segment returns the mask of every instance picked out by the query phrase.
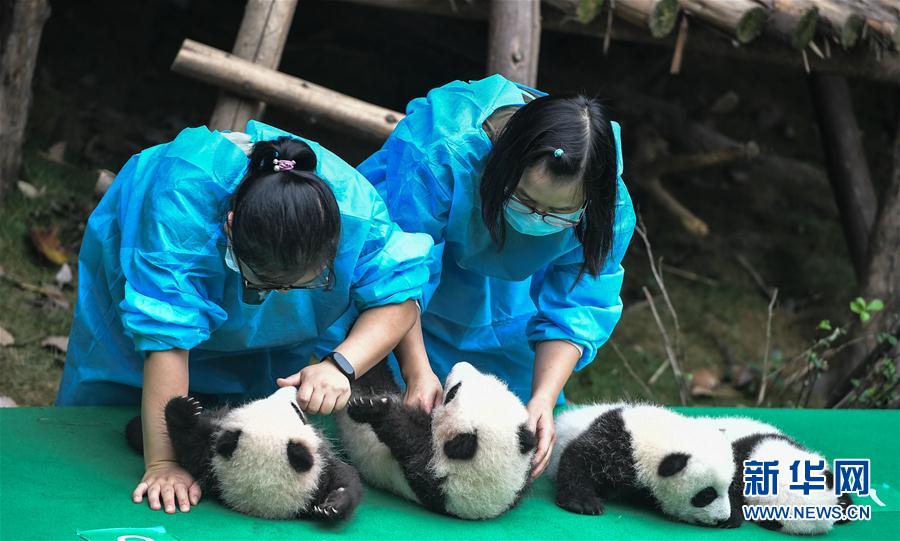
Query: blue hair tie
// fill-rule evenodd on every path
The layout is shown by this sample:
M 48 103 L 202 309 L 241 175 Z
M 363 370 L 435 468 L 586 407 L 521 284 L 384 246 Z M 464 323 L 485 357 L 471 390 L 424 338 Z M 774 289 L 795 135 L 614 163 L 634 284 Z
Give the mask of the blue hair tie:
M 556 159 L 557 157 L 557 159 L 562 157 L 564 153 L 564 150 L 560 148 L 557 148 L 554 152 L 553 154 Z

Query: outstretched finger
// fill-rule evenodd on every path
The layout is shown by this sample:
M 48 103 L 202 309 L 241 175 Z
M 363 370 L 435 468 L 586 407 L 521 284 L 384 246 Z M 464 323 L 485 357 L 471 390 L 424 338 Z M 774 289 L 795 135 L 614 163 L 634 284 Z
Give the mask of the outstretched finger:
M 183 483 L 179 483 L 175 485 L 175 493 L 178 507 L 181 512 L 189 512 L 191 505 L 189 499 L 187 487 Z
M 286 378 L 277 378 L 276 383 L 279 387 L 292 386 L 298 387 L 300 383 L 300 377 L 299 372 Z
M 200 487 L 199 483 L 195 482 L 189 487 L 188 491 L 190 500 L 192 505 L 197 505 L 202 497 L 202 490 Z
M 132 493 L 132 499 L 134 503 L 141 503 L 143 499 L 144 494 L 146 494 L 149 487 L 149 484 L 146 482 L 140 482 Z

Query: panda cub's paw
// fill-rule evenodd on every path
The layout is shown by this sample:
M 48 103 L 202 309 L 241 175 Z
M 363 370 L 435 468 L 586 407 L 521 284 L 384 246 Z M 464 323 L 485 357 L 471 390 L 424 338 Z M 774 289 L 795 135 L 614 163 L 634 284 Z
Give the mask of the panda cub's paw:
M 353 398 L 348 402 L 347 411 L 350 418 L 359 423 L 368 423 L 383 418 L 397 402 L 396 397 L 390 396 L 370 396 Z
M 312 508 L 311 514 L 317 519 L 328 522 L 345 518 L 353 511 L 352 506 L 352 499 L 347 489 L 343 487 L 339 487 L 329 493 L 325 500 Z
M 574 495 L 566 495 L 558 494 L 556 500 L 558 506 L 570 512 L 587 515 L 600 515 L 604 513 L 605 509 L 600 499 L 596 496 L 592 494 Z
M 165 408 L 165 417 L 168 425 L 174 427 L 187 428 L 197 425 L 203 409 L 199 402 L 194 397 L 175 397 L 168 402 Z

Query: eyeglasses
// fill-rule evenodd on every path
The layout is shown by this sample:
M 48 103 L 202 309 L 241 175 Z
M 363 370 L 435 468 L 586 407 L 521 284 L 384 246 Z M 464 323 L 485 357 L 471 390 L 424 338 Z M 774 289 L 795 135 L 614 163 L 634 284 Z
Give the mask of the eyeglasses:
M 576 226 L 583 220 L 584 214 L 588 201 L 587 201 L 576 211 L 562 215 L 553 213 L 548 213 L 540 211 L 519 199 L 513 192 L 509 197 L 507 205 L 511 211 L 523 214 L 537 214 L 546 224 L 558 227 L 571 228 Z
M 323 268 L 316 277 L 310 280 L 285 285 L 265 284 L 260 281 L 256 281 L 257 277 L 255 273 L 239 259 L 236 257 L 244 288 L 254 290 L 260 293 L 268 293 L 272 291 L 282 290 L 325 289 L 331 290 L 334 284 L 333 271 L 330 265 Z M 248 275 L 255 280 L 252 282 L 248 279 Z

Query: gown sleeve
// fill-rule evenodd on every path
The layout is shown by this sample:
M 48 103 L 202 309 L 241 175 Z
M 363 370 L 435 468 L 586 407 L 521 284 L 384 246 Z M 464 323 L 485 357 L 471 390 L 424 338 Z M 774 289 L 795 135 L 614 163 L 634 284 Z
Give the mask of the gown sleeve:
M 220 303 L 224 278 L 223 262 L 217 246 L 226 209 L 214 202 L 227 201 L 227 196 L 211 169 L 170 153 L 159 152 L 155 154 L 134 156 L 118 175 L 120 181 L 129 176 L 141 177 L 153 184 L 146 190 L 126 198 L 120 209 L 121 241 L 118 257 L 124 276 L 124 296 L 119 308 L 125 333 L 132 338 L 137 351 L 150 351 L 176 348 L 191 349 L 208 339 L 211 333 L 227 319 L 227 313 Z
M 420 233 L 407 233 L 392 221 L 384 202 L 378 195 L 373 193 L 372 213 L 368 223 L 367 235 L 354 271 L 350 294 L 359 312 L 373 307 L 404 302 L 411 299 L 422 302 L 423 288 L 429 283 L 433 243 L 428 235 Z
M 576 282 L 583 260 L 581 245 L 571 253 L 565 255 L 535 275 L 532 280 L 531 295 L 538 313 L 530 320 L 526 330 L 529 342 L 533 348 L 537 342 L 551 340 L 565 340 L 582 347 L 582 353 L 575 369 L 579 370 L 591 362 L 599 349 L 611 335 L 622 314 L 622 302 L 620 296 L 624 273 L 621 263 L 632 236 L 635 224 L 635 216 L 630 197 L 620 177 L 618 183 L 619 196 L 616 211 L 613 246 L 600 273 L 596 277 L 586 273 Z

